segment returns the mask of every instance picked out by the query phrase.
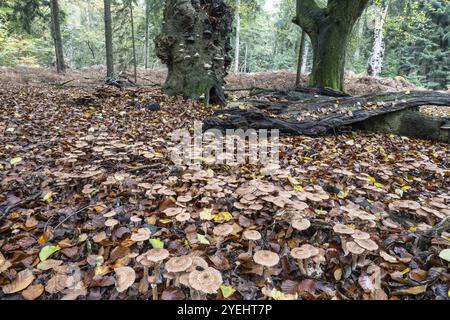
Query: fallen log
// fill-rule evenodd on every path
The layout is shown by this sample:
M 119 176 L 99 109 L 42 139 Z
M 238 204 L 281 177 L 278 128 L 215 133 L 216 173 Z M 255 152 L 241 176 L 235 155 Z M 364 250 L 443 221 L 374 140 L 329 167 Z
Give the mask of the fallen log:
M 307 100 L 292 104 L 279 103 L 277 109 L 277 103 L 258 101 L 257 107 L 242 108 L 236 107 L 220 110 L 204 121 L 204 129 L 218 128 L 223 130 L 228 129 L 279 129 L 281 134 L 314 136 L 333 132 L 341 127 L 355 125 L 373 119 L 372 129 L 377 131 L 376 117 L 412 110 L 418 111 L 418 107 L 426 105 L 441 106 L 450 106 L 450 94 L 428 91 L 422 92 L 408 92 L 375 94 L 355 97 L 329 98 L 314 100 Z M 389 132 L 389 125 L 385 128 L 387 132 L 413 136 L 417 132 L 416 128 L 422 126 L 424 121 L 429 123 L 429 130 L 422 130 L 421 138 L 433 139 L 450 143 L 448 131 L 445 125 L 450 119 L 429 117 L 415 111 L 416 116 L 396 117 L 400 124 L 397 129 L 393 128 Z M 401 121 L 414 121 L 407 126 L 402 125 Z

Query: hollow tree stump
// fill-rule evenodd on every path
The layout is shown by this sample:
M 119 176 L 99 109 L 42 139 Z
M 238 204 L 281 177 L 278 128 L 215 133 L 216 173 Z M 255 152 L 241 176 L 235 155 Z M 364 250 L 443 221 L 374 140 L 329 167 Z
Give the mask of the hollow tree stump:
M 230 36 L 232 28 L 232 16 L 229 7 L 221 0 L 167 0 L 164 13 L 164 20 L 161 34 L 155 40 L 157 55 L 168 68 L 168 76 L 164 88 L 165 92 L 170 95 L 180 95 L 186 98 L 199 99 L 203 94 L 208 102 L 225 105 L 226 101 L 223 88 L 226 75 L 232 60 L 229 54 L 231 50 Z

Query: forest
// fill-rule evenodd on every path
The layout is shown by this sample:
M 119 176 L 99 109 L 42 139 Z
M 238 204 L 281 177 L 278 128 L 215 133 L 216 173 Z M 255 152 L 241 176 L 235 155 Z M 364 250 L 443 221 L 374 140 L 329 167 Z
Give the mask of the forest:
M 444 0 L 215 0 L 0 0 L 0 300 L 101 300 L 202 301 L 351 300 L 450 300 L 450 1 Z

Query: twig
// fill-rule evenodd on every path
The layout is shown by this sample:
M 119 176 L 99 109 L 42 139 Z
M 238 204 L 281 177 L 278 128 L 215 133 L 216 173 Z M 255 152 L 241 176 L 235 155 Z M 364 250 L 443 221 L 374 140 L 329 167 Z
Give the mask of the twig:
M 93 205 L 90 205 L 92 204 L 88 205 L 87 205 L 83 207 L 76 211 L 72 214 L 67 217 L 57 225 L 54 229 L 55 230 L 57 229 L 63 224 L 71 218 L 79 213 L 80 213 Z

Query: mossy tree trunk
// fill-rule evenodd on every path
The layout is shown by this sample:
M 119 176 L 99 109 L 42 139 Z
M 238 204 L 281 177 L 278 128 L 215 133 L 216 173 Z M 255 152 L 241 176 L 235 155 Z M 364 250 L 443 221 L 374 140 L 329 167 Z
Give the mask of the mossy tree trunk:
M 168 68 L 168 76 L 164 88 L 166 93 L 172 95 L 180 95 L 186 98 L 198 99 L 204 94 L 207 101 L 218 104 L 225 104 L 226 100 L 224 94 L 224 80 L 231 62 L 229 54 L 231 50 L 230 37 L 232 27 L 232 16 L 229 7 L 225 5 L 224 0 L 167 0 L 164 15 L 164 21 L 161 34 L 155 40 L 157 55 Z
M 326 8 L 321 7 L 313 0 L 297 0 L 297 15 L 294 19 L 294 23 L 298 24 L 310 37 L 313 49 L 313 67 L 310 79 L 310 85 L 315 87 L 330 88 L 335 90 L 344 91 L 345 58 L 347 45 L 354 25 L 363 12 L 370 0 L 329 0 Z

